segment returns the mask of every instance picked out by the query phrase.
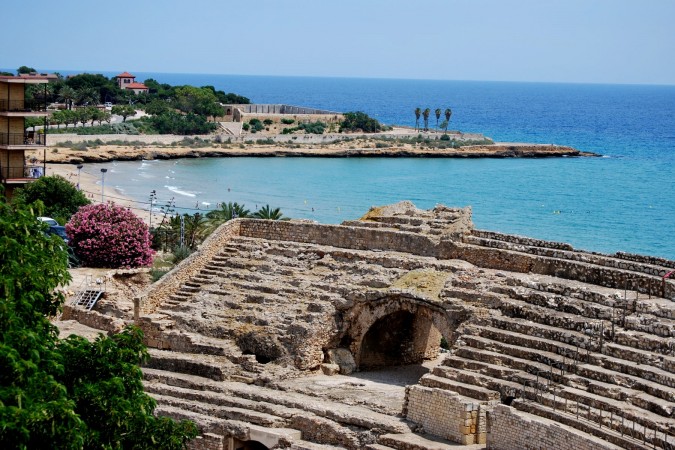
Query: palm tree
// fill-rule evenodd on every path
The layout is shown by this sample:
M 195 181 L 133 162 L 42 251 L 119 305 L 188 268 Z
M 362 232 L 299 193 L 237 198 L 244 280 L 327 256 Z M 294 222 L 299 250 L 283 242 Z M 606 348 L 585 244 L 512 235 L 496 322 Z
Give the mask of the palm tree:
M 423 111 L 424 125 L 425 132 L 426 131 L 428 131 L 428 122 L 430 114 L 430 110 L 431 109 L 427 108 Z
M 66 85 L 62 87 L 59 94 L 59 98 L 65 102 L 67 109 L 72 109 L 72 105 L 73 101 L 77 96 L 76 91 L 71 87 Z
M 96 106 L 99 102 L 100 98 L 100 94 L 99 90 L 94 87 L 86 87 L 77 91 L 77 99 L 79 104 L 84 105 L 89 105 Z
M 438 124 L 441 114 L 441 110 L 442 109 L 439 108 L 435 109 L 435 111 L 436 123 L 438 129 Z
M 420 107 L 416 108 L 414 112 L 416 117 L 416 132 L 419 128 L 419 120 L 422 112 L 420 108 L 418 108 Z
M 281 212 L 280 208 L 271 209 L 269 205 L 267 204 L 252 215 L 253 218 L 272 220 L 290 220 L 290 218 L 284 217 L 282 212 Z
M 448 124 L 449 125 L 450 120 L 452 113 L 451 109 L 449 108 L 448 107 L 445 111 L 445 117 L 446 121 Z M 447 132 L 447 124 L 445 128 L 446 134 Z
M 212 210 L 206 214 L 207 224 L 207 229 L 211 232 L 224 223 L 235 218 L 247 218 L 252 216 L 249 210 L 245 208 L 245 205 L 240 205 L 235 202 L 230 202 L 228 203 L 222 203 L 220 209 Z

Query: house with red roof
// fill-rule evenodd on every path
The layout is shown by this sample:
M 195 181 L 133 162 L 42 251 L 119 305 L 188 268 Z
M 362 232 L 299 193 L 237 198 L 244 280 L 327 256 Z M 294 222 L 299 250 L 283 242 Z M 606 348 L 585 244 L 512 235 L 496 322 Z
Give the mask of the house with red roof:
M 116 76 L 117 82 L 120 89 L 131 90 L 136 94 L 143 93 L 147 93 L 150 89 L 145 85 L 135 81 L 135 76 L 127 72 L 124 72 Z

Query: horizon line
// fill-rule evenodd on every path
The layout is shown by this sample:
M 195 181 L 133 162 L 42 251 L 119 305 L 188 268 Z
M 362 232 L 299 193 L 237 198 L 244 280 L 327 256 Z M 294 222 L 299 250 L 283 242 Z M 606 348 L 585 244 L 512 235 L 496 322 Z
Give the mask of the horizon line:
M 411 81 L 432 81 L 465 82 L 506 83 L 551 84 L 596 85 L 637 86 L 653 86 L 674 87 L 675 83 L 639 82 L 582 81 L 538 80 L 508 80 L 486 79 L 457 79 L 435 78 L 406 78 L 391 76 L 364 76 L 322 75 L 252 74 L 230 73 L 196 72 L 179 72 L 149 71 L 141 70 L 136 73 L 146 74 L 187 75 L 222 76 L 257 77 L 290 78 L 314 78 L 337 79 L 382 80 Z M 58 73 L 65 72 L 73 72 L 94 74 L 113 73 L 120 70 L 89 69 L 62 69 L 39 69 L 38 72 Z M 16 72 L 16 69 L 5 68 L 0 68 L 0 71 Z M 122 72 L 129 70 L 123 69 Z

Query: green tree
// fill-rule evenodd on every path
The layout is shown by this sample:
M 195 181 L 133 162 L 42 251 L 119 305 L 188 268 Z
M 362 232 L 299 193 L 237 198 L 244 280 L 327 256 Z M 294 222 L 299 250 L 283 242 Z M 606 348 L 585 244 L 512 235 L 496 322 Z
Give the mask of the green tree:
M 141 372 L 137 364 L 147 357 L 140 330 L 131 327 L 113 337 L 100 336 L 93 344 L 75 336 L 60 342 L 57 329 L 47 319 L 57 313 L 64 301 L 63 291 L 57 288 L 64 286 L 70 279 L 67 269 L 67 254 L 61 240 L 57 236 L 47 237 L 35 217 L 42 213 L 37 204 L 10 203 L 0 199 L 0 246 L 3 250 L 0 267 L 0 407 L 0 448 L 7 449 L 57 448 L 61 449 L 128 448 L 148 449 L 153 448 L 179 449 L 198 432 L 193 424 L 153 416 L 155 401 L 143 393 Z
M 347 131 L 361 131 L 367 133 L 373 133 L 381 131 L 382 127 L 380 123 L 375 119 L 362 112 L 348 112 L 344 114 L 344 118 L 340 125 L 340 132 Z
M 430 110 L 431 109 L 427 108 L 423 111 L 424 126 L 424 130 L 427 131 L 428 131 L 428 122 L 430 114 Z
M 91 108 L 90 107 L 86 107 L 84 108 L 79 108 L 75 110 L 75 112 L 77 116 L 79 122 L 81 122 L 83 127 L 84 127 L 86 123 L 90 120 L 91 117 L 93 112 Z
M 276 220 L 290 220 L 290 218 L 285 217 L 279 208 L 275 208 L 273 209 L 267 204 L 254 213 L 251 217 L 259 219 Z
M 445 120 L 440 124 L 440 128 L 444 130 L 444 134 L 447 134 L 447 130 L 449 123 L 447 120 Z
M 51 114 L 51 123 L 53 123 L 57 125 L 57 129 L 60 128 L 60 125 L 66 123 L 66 119 L 65 116 L 64 111 L 59 110 L 55 111 Z
M 436 110 L 435 108 L 436 125 L 438 129 L 438 123 L 441 116 L 441 110 L 442 109 L 438 108 Z
M 168 112 L 170 108 L 165 100 L 155 99 L 149 103 L 145 106 L 145 110 L 147 114 L 155 115 L 159 115 L 163 113 Z
M 111 113 L 115 115 L 119 115 L 123 117 L 123 122 L 126 122 L 127 117 L 136 115 L 136 111 L 134 107 L 130 105 L 116 105 L 111 108 Z
M 192 113 L 203 116 L 219 116 L 224 114 L 224 109 L 220 106 L 214 91 L 208 88 L 198 88 L 191 86 L 183 86 L 175 89 L 177 107 L 182 111 L 186 113 Z
M 31 128 L 32 127 L 34 132 L 36 126 L 40 126 L 44 124 L 44 119 L 39 117 L 27 117 L 24 122 L 24 125 L 25 129 Z
M 212 210 L 206 214 L 208 232 L 211 232 L 224 223 L 235 218 L 246 218 L 251 217 L 250 210 L 246 209 L 245 205 L 241 204 L 241 205 L 236 202 L 230 202 L 226 203 L 222 202 L 220 209 Z
M 445 118 L 447 123 L 445 127 L 445 131 L 447 134 L 447 128 L 449 124 L 452 114 L 452 112 L 450 108 L 447 108 L 444 113 L 445 114 Z
M 37 72 L 34 68 L 22 65 L 17 69 L 17 73 L 20 74 L 27 74 Z
M 98 88 L 93 87 L 85 87 L 76 91 L 76 95 L 77 101 L 79 105 L 92 105 L 94 106 L 98 104 L 100 100 L 100 96 Z
M 59 93 L 59 98 L 64 101 L 68 110 L 72 109 L 73 102 L 77 97 L 77 92 L 71 87 L 66 85 L 62 87 Z
M 44 214 L 55 219 L 60 223 L 66 223 L 70 218 L 80 207 L 91 203 L 86 197 L 83 192 L 79 190 L 67 180 L 59 175 L 41 177 L 33 182 L 27 184 L 22 188 L 16 190 L 14 197 L 14 202 L 20 202 L 24 204 L 31 204 L 39 200 L 44 206 Z
M 415 109 L 414 114 L 415 112 L 416 122 L 416 131 L 419 130 L 419 120 L 422 113 L 421 107 L 420 109 L 419 107 Z

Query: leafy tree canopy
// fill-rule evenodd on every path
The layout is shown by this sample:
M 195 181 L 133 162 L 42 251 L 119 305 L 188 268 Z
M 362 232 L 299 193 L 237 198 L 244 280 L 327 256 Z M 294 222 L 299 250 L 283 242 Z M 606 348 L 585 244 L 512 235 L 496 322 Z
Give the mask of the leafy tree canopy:
M 362 112 L 349 112 L 344 114 L 344 119 L 340 126 L 340 132 L 350 132 L 359 131 L 367 133 L 374 133 L 382 130 L 381 124 L 375 119 Z
M 57 331 L 47 318 L 57 313 L 64 300 L 63 294 L 55 289 L 68 281 L 67 254 L 59 237 L 46 237 L 34 216 L 42 213 L 37 204 L 8 203 L 0 198 L 0 246 L 3 250 L 0 266 L 0 405 L 0 449 L 46 448 L 69 449 L 96 449 L 150 448 L 179 449 L 198 432 L 191 422 L 177 423 L 169 419 L 153 417 L 155 402 L 143 392 L 138 362 L 147 357 L 140 330 L 131 328 L 111 338 L 100 336 L 93 344 L 77 336 L 60 341 Z
M 20 74 L 27 74 L 37 72 L 34 68 L 23 65 L 17 69 L 17 73 Z
M 83 192 L 78 190 L 67 180 L 61 176 L 57 175 L 55 176 L 45 176 L 38 179 L 15 192 L 14 201 L 26 204 L 30 204 L 40 200 L 44 206 L 43 214 L 53 218 L 60 223 L 66 223 L 70 218 L 80 207 L 91 203 L 86 197 Z

